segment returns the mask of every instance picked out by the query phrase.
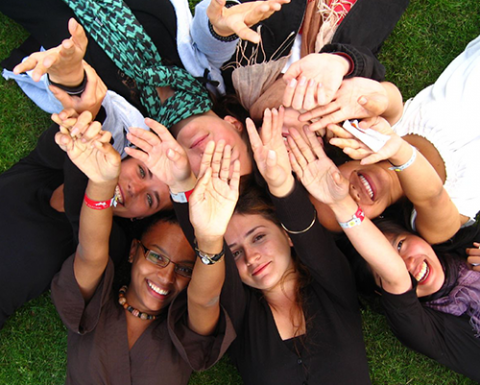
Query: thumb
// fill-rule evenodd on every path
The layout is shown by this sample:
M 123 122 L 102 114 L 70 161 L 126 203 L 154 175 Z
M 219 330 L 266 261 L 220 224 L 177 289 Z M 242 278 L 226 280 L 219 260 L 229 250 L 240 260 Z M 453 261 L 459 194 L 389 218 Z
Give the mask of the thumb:
M 388 105 L 388 99 L 385 95 L 375 94 L 366 95 L 362 96 L 358 99 L 358 103 L 366 110 L 370 113 L 371 116 L 378 116 L 384 113 Z
M 72 105 L 71 98 L 69 94 L 65 91 L 55 86 L 49 84 L 49 88 L 52 93 L 55 97 L 62 105 L 64 109 L 66 109 Z
M 302 72 L 301 66 L 298 61 L 294 63 L 293 63 L 285 73 L 283 77 L 283 78 L 287 84 L 289 82 L 293 79 L 298 77 Z
M 222 15 L 223 9 L 226 4 L 226 0 L 211 0 L 211 1 L 207 9 L 207 15 L 210 20 L 210 21 L 215 20 L 221 17 Z

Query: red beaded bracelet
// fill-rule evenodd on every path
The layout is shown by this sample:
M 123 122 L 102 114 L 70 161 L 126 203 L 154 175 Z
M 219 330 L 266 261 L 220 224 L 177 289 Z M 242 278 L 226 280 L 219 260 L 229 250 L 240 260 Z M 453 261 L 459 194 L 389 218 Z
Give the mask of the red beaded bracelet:
M 87 206 L 88 207 L 92 209 L 99 210 L 107 209 L 113 205 L 114 198 L 112 198 L 106 201 L 97 201 L 90 199 L 85 193 L 84 197 L 84 201 Z

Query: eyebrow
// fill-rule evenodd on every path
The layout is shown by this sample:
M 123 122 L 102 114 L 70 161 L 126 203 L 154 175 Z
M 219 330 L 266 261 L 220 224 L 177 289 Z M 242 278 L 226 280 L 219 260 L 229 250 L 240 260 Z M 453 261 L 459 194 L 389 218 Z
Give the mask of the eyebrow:
M 263 227 L 265 226 L 261 225 L 260 225 L 253 228 L 246 233 L 245 234 L 243 238 L 245 238 L 247 237 L 257 230 L 258 228 Z M 231 244 L 226 245 L 230 248 L 233 247 L 238 244 L 235 242 Z
M 154 243 L 152 247 L 153 247 L 157 249 L 163 254 L 171 260 L 171 262 L 173 262 L 176 264 L 180 263 L 183 264 L 189 264 L 194 265 L 194 261 L 185 260 L 179 261 L 172 261 L 172 257 L 166 251 L 166 250 L 159 245 L 155 244 Z M 153 251 L 155 251 L 154 249 Z

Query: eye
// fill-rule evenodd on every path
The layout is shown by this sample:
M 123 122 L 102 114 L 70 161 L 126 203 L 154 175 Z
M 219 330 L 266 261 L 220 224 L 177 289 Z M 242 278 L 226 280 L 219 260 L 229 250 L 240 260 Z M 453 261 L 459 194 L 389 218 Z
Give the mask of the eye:
M 150 251 L 148 255 L 150 261 L 151 261 L 156 264 L 161 265 L 165 265 L 165 263 L 166 261 L 164 256 L 160 254 L 158 254 L 152 251 Z
M 146 173 L 143 167 L 141 166 L 139 166 L 139 170 L 140 176 L 143 180 L 144 179 L 146 175 Z
M 232 255 L 234 259 L 235 260 L 239 259 L 242 254 L 242 251 L 241 250 L 237 250 L 233 251 L 232 249 Z
M 404 241 L 404 239 L 400 240 L 397 244 L 397 251 L 400 252 Z
M 262 240 L 265 236 L 265 234 L 260 234 L 256 235 L 253 239 L 253 242 L 257 242 Z
M 147 194 L 147 203 L 149 207 L 152 207 L 153 203 L 153 199 L 151 195 L 149 194 Z
M 176 271 L 180 274 L 186 277 L 191 277 L 193 272 L 193 270 L 191 267 L 182 265 L 176 265 Z

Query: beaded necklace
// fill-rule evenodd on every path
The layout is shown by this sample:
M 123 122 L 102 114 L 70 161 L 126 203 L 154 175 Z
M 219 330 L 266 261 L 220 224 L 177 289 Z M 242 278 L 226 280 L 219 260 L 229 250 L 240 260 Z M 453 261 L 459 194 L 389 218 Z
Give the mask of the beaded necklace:
M 129 312 L 135 316 L 143 320 L 155 320 L 157 316 L 141 312 L 137 309 L 134 308 L 127 303 L 125 295 L 128 288 L 128 287 L 129 286 L 125 285 L 120 288 L 119 293 L 119 304 L 122 306 Z

